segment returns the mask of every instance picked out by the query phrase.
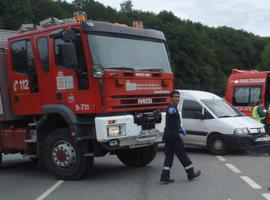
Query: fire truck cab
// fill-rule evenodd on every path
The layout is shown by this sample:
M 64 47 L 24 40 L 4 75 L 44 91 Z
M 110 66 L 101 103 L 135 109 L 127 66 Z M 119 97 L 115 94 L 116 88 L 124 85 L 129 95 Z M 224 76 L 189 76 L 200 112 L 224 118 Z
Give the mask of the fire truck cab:
M 66 22 L 51 18 L 42 22 L 41 26 L 29 31 L 18 33 L 8 38 L 8 48 L 3 50 L 0 54 L 0 159 L 2 154 L 19 153 L 40 160 L 57 177 L 61 179 L 79 179 L 93 162 L 94 157 L 103 156 L 108 153 L 115 154 L 126 166 L 143 166 L 151 162 L 155 156 L 157 150 L 156 143 L 161 141 L 159 127 L 164 118 L 160 111 L 169 104 L 169 94 L 173 88 L 173 76 L 168 56 L 165 37 L 160 31 L 104 22 L 82 20 Z
M 256 103 L 261 99 L 263 100 L 265 109 L 269 109 L 270 103 L 270 71 L 243 70 L 234 69 L 228 80 L 226 94 L 226 100 L 236 107 L 241 111 L 247 115 L 251 116 L 252 112 L 252 106 Z M 270 124 L 269 118 L 267 120 L 267 124 Z

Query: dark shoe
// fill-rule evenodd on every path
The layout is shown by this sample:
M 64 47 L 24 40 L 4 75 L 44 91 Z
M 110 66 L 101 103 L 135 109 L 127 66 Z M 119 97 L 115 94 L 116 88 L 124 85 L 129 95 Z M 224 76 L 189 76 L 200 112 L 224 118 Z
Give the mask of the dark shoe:
M 199 170 L 196 171 L 192 174 L 187 176 L 189 182 L 190 181 L 191 181 L 195 178 L 201 175 L 201 171 Z
M 169 179 L 167 180 L 160 180 L 160 184 L 167 184 L 175 182 L 174 181 L 174 179 Z

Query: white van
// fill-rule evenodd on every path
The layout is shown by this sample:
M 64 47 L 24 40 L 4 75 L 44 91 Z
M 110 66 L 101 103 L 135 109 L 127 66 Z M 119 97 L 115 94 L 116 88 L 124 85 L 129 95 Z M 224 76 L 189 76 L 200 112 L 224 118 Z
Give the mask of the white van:
M 221 155 L 226 154 L 229 150 L 242 149 L 242 150 L 256 147 L 269 146 L 270 142 L 270 137 L 265 132 L 264 125 L 258 122 L 250 117 L 246 116 L 217 95 L 207 92 L 191 90 L 179 90 L 181 100 L 178 108 L 182 115 L 182 125 L 187 131 L 187 135 L 182 137 L 186 145 L 207 147 L 210 151 L 212 153 L 216 155 Z

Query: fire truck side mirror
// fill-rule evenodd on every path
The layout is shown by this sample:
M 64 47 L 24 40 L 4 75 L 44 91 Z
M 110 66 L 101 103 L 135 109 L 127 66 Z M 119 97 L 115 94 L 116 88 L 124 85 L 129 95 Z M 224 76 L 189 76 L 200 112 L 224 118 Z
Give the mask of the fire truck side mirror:
M 65 29 L 58 29 L 54 31 L 49 34 L 49 37 L 52 38 L 61 38 L 63 34 L 64 30 Z
M 67 29 L 67 30 L 63 32 L 63 34 L 62 39 L 66 42 L 72 42 L 76 40 L 76 33 L 71 29 Z
M 77 55 L 76 53 L 75 44 L 73 43 L 69 43 L 65 42 L 67 43 L 60 44 L 60 48 L 61 54 L 65 67 L 72 69 L 77 69 L 78 63 Z

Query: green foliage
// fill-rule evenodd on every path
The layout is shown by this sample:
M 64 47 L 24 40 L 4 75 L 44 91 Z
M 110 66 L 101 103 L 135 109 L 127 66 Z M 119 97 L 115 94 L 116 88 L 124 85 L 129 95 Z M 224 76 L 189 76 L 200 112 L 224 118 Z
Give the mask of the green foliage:
M 124 1 L 124 2 L 120 4 L 121 10 L 123 12 L 131 12 L 132 10 L 133 5 L 132 4 L 131 0 L 128 0 Z
M 17 0 L 11 0 L 13 1 L 7 0 L 0 0 L 0 16 L 2 20 L 2 27 L 0 28 L 11 29 L 15 29 L 19 27 L 23 23 L 30 23 L 32 20 L 33 14 L 31 8 L 31 1 L 29 0 L 23 0 L 25 1 Z
M 144 27 L 163 31 L 166 37 L 171 59 L 172 66 L 175 77 L 175 84 L 176 88 L 197 89 L 211 91 L 224 96 L 227 78 L 233 68 L 244 69 L 268 69 L 262 66 L 270 66 L 270 38 L 262 38 L 253 34 L 240 30 L 236 30 L 228 27 L 210 28 L 199 23 L 195 23 L 188 20 L 183 20 L 176 16 L 171 12 L 163 11 L 158 14 L 133 9 L 132 0 L 123 1 L 120 6 L 122 10 L 118 11 L 93 0 L 74 0 L 71 4 L 61 0 L 0 0 L 0 28 L 9 29 L 18 29 L 22 23 L 37 23 L 42 20 L 49 17 L 68 18 L 72 16 L 72 12 L 79 10 L 86 11 L 88 19 L 124 23 L 131 26 L 133 20 L 140 20 L 144 22 Z
M 270 53 L 270 43 L 266 45 L 264 49 L 261 53 L 262 63 L 260 69 L 263 70 L 270 70 L 270 55 L 269 57 Z

